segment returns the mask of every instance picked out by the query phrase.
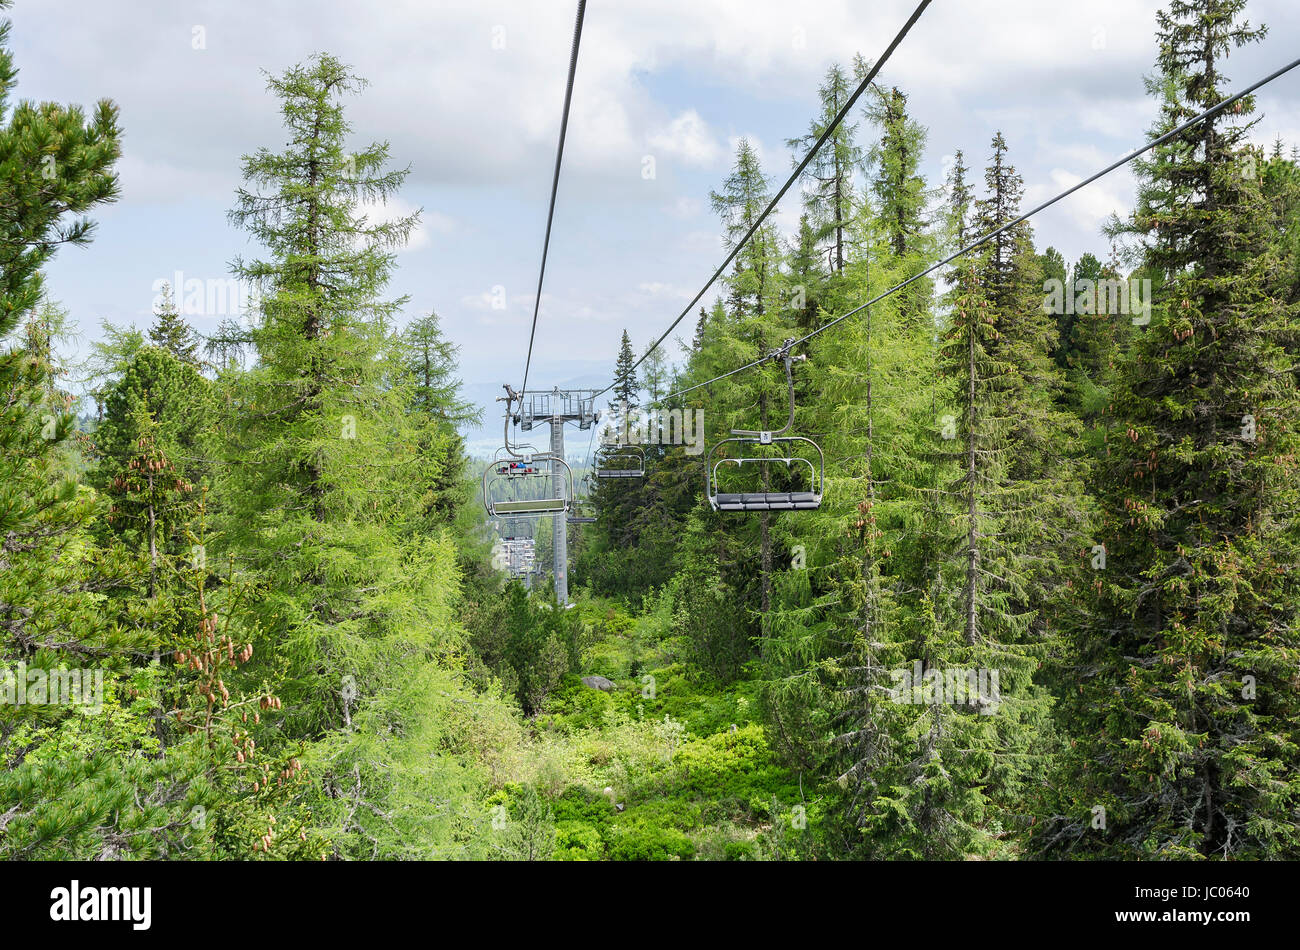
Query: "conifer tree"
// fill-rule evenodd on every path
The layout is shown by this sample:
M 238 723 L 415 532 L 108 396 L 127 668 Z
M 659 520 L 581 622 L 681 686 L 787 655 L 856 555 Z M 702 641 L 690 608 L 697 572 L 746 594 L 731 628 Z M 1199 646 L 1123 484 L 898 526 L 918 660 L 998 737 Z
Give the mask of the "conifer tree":
M 861 162 L 861 152 L 855 143 L 856 125 L 842 121 L 821 147 L 804 173 L 811 181 L 812 187 L 804 191 L 805 212 L 812 230 L 812 238 L 819 244 L 829 241 L 833 272 L 842 272 L 846 262 L 845 230 L 854 213 L 855 197 L 853 183 L 854 170 Z M 831 64 L 819 89 L 821 111 L 805 135 L 788 140 L 787 145 L 798 153 L 792 158 L 796 165 L 825 131 L 851 95 L 850 77 L 839 64 Z
M 704 343 L 704 336 L 709 318 L 705 308 L 701 306 L 698 319 L 697 320 L 691 346 L 692 351 L 698 351 Z
M 922 269 L 933 249 L 925 209 L 931 195 L 919 170 L 927 140 L 926 130 L 907 114 L 907 96 L 895 86 L 887 90 L 873 88 L 875 95 L 867 109 L 868 119 L 880 129 L 880 140 L 867 152 L 867 165 L 872 170 L 871 189 L 876 199 L 874 210 L 891 252 L 901 269 L 900 280 Z M 926 278 L 914 282 L 899 292 L 904 302 L 903 312 L 908 315 L 910 327 L 931 333 L 930 304 L 934 289 L 932 280 Z
M 204 351 L 212 360 L 219 372 L 233 366 L 242 367 L 246 354 L 252 343 L 250 331 L 237 320 L 228 317 L 222 319 L 215 331 L 204 338 Z
M 875 170 L 871 187 L 876 199 L 876 213 L 886 233 L 894 255 L 901 259 L 918 250 L 926 224 L 924 213 L 928 197 L 924 179 L 919 173 L 927 136 L 924 128 L 907 114 L 907 96 L 895 86 L 887 90 L 874 89 L 875 96 L 867 110 L 868 117 L 880 129 L 881 139 L 867 152 L 867 162 Z
M 415 426 L 420 429 L 420 451 L 423 457 L 423 479 L 426 486 L 425 509 L 434 523 L 449 523 L 468 499 L 468 485 L 464 478 L 464 442 L 461 427 L 480 422 L 481 412 L 464 399 L 455 369 L 459 347 L 445 337 L 437 313 L 431 313 L 412 322 L 401 335 L 402 363 L 410 389 L 410 408 Z
M 194 368 L 169 352 L 156 346 L 142 348 L 126 366 L 120 378 L 104 392 L 105 418 L 95 432 L 95 449 L 98 461 L 92 482 L 114 500 L 106 522 L 119 538 L 149 549 L 148 597 L 154 596 L 158 583 L 160 556 L 178 554 L 182 544 L 181 532 L 188 519 L 186 496 L 206 474 L 204 433 L 212 418 L 210 385 Z
M 149 338 L 154 345 L 170 353 L 180 361 L 193 365 L 198 365 L 199 338 L 177 310 L 174 297 L 170 286 L 164 285 L 159 303 L 155 313 L 155 321 L 149 332 Z
M 639 387 L 634 370 L 636 359 L 627 330 L 623 329 L 615 365 L 613 386 L 612 391 L 615 399 L 610 408 L 631 410 L 636 408 L 638 404 L 637 396 Z
M 342 98 L 364 87 L 337 59 L 323 54 L 267 82 L 280 101 L 288 142 L 280 153 L 264 148 L 244 159 L 244 183 L 230 216 L 264 248 L 264 257 L 234 262 L 235 275 L 261 288 L 252 339 L 258 360 L 249 373 L 231 375 L 219 520 L 220 552 L 236 555 L 254 603 L 255 657 L 240 673 L 241 681 L 279 671 L 285 675 L 283 737 L 311 743 L 306 760 L 329 763 L 296 805 L 338 825 L 329 845 L 341 856 L 371 854 L 381 836 L 403 855 L 429 854 L 446 845 L 459 818 L 455 807 L 438 816 L 411 806 L 416 783 L 427 803 L 432 782 L 452 801 L 467 793 L 467 776 L 436 751 L 459 685 L 451 671 L 461 635 L 450 619 L 457 571 L 451 537 L 415 530 L 427 515 L 421 471 L 426 464 L 405 352 L 391 325 L 403 301 L 383 299 L 395 254 L 417 221 L 414 215 L 373 222 L 360 205 L 393 197 L 407 172 L 389 169 L 385 142 L 350 151 Z M 374 810 L 395 816 L 385 823 Z
M 792 295 L 789 305 L 794 314 L 796 326 L 805 332 L 814 326 L 823 300 L 824 285 L 828 276 L 823 265 L 822 255 L 818 252 L 816 235 L 806 212 L 801 215 L 799 229 L 795 243 L 789 253 L 789 282 Z
M 647 349 L 642 355 L 641 372 L 638 388 L 646 392 L 649 405 L 654 406 L 658 404 L 661 396 L 667 393 L 671 378 L 667 357 L 661 348 Z
M 781 272 L 778 240 L 771 224 L 760 226 L 737 255 L 734 270 L 726 279 L 732 305 L 728 323 L 734 341 L 749 351 L 750 358 L 768 355 L 787 335 L 783 291 L 789 282 Z M 755 223 L 770 199 L 769 183 L 751 144 L 743 138 L 738 145 L 735 163 L 720 192 L 711 193 L 712 206 L 724 225 L 724 241 L 729 248 L 739 242 Z M 750 420 L 757 419 L 757 429 L 768 429 L 773 394 L 782 393 L 775 406 L 784 406 L 784 373 L 775 363 L 767 363 L 734 385 L 733 406 L 746 408 Z M 760 512 L 758 520 L 759 576 L 759 614 L 765 617 L 771 609 L 772 579 L 771 512 Z M 736 412 L 728 427 L 753 429 L 756 422 L 742 420 Z M 761 475 L 762 491 L 770 490 L 771 467 L 763 465 Z
M 1275 294 L 1285 263 L 1260 177 L 1241 174 L 1248 126 L 1234 113 L 1219 114 L 1177 136 L 1140 165 L 1137 209 L 1116 231 L 1141 238 L 1147 265 L 1160 276 L 1152 322 L 1119 372 L 1114 395 L 1116 423 L 1125 430 L 1097 473 L 1106 561 L 1092 588 L 1091 617 L 1072 628 L 1074 694 L 1068 693 L 1074 739 L 1059 782 L 1066 782 L 1054 819 L 1041 825 L 1045 850 L 1127 857 L 1294 858 L 1300 845 L 1295 818 L 1299 796 L 1296 722 L 1300 707 L 1296 572 L 1298 546 L 1294 465 L 1300 409 L 1289 345 L 1297 317 L 1296 306 Z M 1242 18 L 1245 0 L 1174 0 L 1158 14 L 1159 72 L 1148 84 L 1162 107 L 1154 132 L 1162 133 L 1222 98 L 1228 85 L 1220 64 L 1227 51 L 1263 37 Z M 1249 116 L 1254 102 L 1245 99 L 1239 116 Z

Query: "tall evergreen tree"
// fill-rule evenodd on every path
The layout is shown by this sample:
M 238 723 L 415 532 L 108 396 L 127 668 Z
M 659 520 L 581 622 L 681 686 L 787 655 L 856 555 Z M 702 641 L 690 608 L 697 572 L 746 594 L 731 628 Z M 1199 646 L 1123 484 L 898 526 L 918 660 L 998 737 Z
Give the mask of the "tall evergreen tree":
M 824 288 L 828 275 L 817 247 L 817 237 L 806 212 L 801 215 L 798 233 L 789 256 L 789 279 L 791 294 L 789 305 L 795 316 L 795 321 L 800 330 L 807 331 L 814 326 L 823 300 Z
M 199 338 L 177 310 L 173 293 L 169 285 L 164 285 L 159 303 L 155 311 L 155 321 L 149 332 L 150 341 L 156 346 L 169 352 L 179 360 L 190 365 L 198 365 Z
M 925 213 L 931 194 L 919 172 L 927 139 L 926 129 L 908 115 L 906 96 L 896 86 L 886 90 L 876 89 L 867 112 L 869 120 L 880 129 L 880 139 L 867 153 L 877 219 L 886 237 L 890 251 L 908 277 L 920 270 L 933 249 Z M 932 328 L 929 314 L 934 282 L 925 277 L 900 291 L 910 326 L 930 332 Z
M 1285 261 L 1259 177 L 1240 173 L 1248 124 L 1222 112 L 1174 138 L 1139 166 L 1138 208 L 1117 230 L 1142 238 L 1147 263 L 1159 276 L 1153 319 L 1121 371 L 1114 395 L 1116 422 L 1127 429 L 1097 473 L 1106 561 L 1093 588 L 1092 617 L 1072 629 L 1075 693 L 1069 696 L 1074 743 L 1061 778 L 1068 790 L 1039 839 L 1048 850 L 1130 857 L 1276 858 L 1300 854 L 1296 817 L 1300 793 L 1298 740 L 1300 639 L 1295 565 L 1300 554 L 1293 472 L 1300 412 L 1290 343 L 1297 317 L 1296 305 L 1275 296 Z M 1263 32 L 1243 21 L 1244 0 L 1173 0 L 1158 14 L 1159 74 L 1148 83 L 1161 108 L 1154 132 L 1159 135 L 1222 98 L 1227 84 L 1220 62 L 1230 49 L 1261 39 Z M 1254 104 L 1247 98 L 1239 113 L 1248 117 Z
M 161 347 L 150 346 L 136 353 L 104 395 L 105 416 L 96 430 L 94 446 L 98 463 L 91 482 L 113 500 L 107 522 L 119 538 L 149 549 L 149 597 L 153 596 L 158 583 L 160 552 L 177 556 L 185 545 L 183 532 L 188 522 L 190 505 L 185 498 L 207 474 L 205 435 L 214 415 L 209 382 L 192 366 Z
M 634 368 L 636 359 L 627 330 L 623 329 L 615 365 L 612 392 L 615 398 L 610 407 L 617 410 L 630 410 L 637 407 L 639 387 Z
M 783 289 L 789 284 L 781 272 L 778 240 L 772 224 L 760 225 L 737 256 L 734 271 L 726 278 L 732 310 L 729 322 L 735 340 L 754 357 L 766 355 L 785 338 Z M 726 246 L 735 246 L 754 225 L 770 199 L 769 183 L 751 143 L 742 138 L 737 148 L 736 161 L 720 192 L 711 192 L 712 206 L 722 221 Z M 784 371 L 770 362 L 733 387 L 739 389 L 734 406 L 745 408 L 751 420 L 756 417 L 758 429 L 768 429 L 773 394 L 784 389 Z M 772 573 L 771 513 L 759 513 L 759 613 L 765 617 L 771 609 Z M 752 429 L 755 423 L 736 417 L 729 427 Z M 761 472 L 763 490 L 769 490 L 771 471 L 765 464 Z M 783 392 L 776 405 L 781 412 L 785 401 Z
M 464 478 L 464 440 L 461 428 L 481 421 L 481 411 L 465 400 L 461 390 L 462 384 L 455 371 L 459 347 L 446 338 L 437 313 L 431 313 L 412 322 L 401 335 L 402 365 L 410 391 L 410 408 L 415 426 L 421 430 L 419 444 L 423 459 L 422 478 L 426 487 L 425 509 L 435 523 L 449 523 L 468 499 L 468 485 Z
M 926 224 L 924 215 L 928 197 L 925 181 L 919 172 L 927 137 L 925 129 L 907 114 L 907 96 L 895 86 L 887 90 L 875 89 L 875 96 L 867 110 L 868 117 L 880 130 L 880 140 L 867 152 L 867 161 L 874 171 L 871 188 L 876 200 L 876 212 L 886 232 L 893 253 L 901 259 L 918 249 Z

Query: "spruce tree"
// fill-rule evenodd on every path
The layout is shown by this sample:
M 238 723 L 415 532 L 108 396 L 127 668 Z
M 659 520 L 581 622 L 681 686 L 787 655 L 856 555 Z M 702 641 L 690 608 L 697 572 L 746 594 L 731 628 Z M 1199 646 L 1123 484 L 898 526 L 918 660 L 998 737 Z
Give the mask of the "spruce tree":
M 420 451 L 423 457 L 422 476 L 426 488 L 425 509 L 431 520 L 428 524 L 449 523 L 468 500 L 469 486 L 464 477 L 464 439 L 461 433 L 462 427 L 480 422 L 481 412 L 464 399 L 455 369 L 459 347 L 446 338 L 436 312 L 412 322 L 401 334 L 402 364 L 410 390 L 410 409 L 414 425 L 421 430 Z
M 692 339 L 691 347 L 692 351 L 698 351 L 703 344 L 708 320 L 708 314 L 702 305 L 699 314 Z
M 789 256 L 789 280 L 791 292 L 790 306 L 795 316 L 796 326 L 802 331 L 811 330 L 817 321 L 824 294 L 824 285 L 828 277 L 823 262 L 823 256 L 818 252 L 816 232 L 811 225 L 807 211 L 801 215 L 798 233 Z
M 106 522 L 119 539 L 149 553 L 148 596 L 153 597 L 158 585 L 160 556 L 180 554 L 185 546 L 181 532 L 188 520 L 189 504 L 185 498 L 206 475 L 208 467 L 203 454 L 208 450 L 202 436 L 214 417 L 209 383 L 193 367 L 160 347 L 144 347 L 127 364 L 120 378 L 104 392 L 105 417 L 94 433 L 94 448 L 98 463 L 91 481 L 113 501 Z
M 1073 746 L 1057 786 L 1068 789 L 1039 837 L 1045 850 L 1137 858 L 1277 858 L 1297 855 L 1300 691 L 1295 676 L 1300 654 L 1295 565 L 1299 556 L 1294 468 L 1300 407 L 1293 367 L 1296 305 L 1276 295 L 1286 263 L 1260 176 L 1242 174 L 1250 99 L 1237 112 L 1218 114 L 1174 138 L 1139 166 L 1138 208 L 1117 230 L 1142 239 L 1146 263 L 1159 277 L 1152 322 L 1121 369 L 1114 393 L 1116 425 L 1124 430 L 1097 473 L 1106 561 L 1091 589 L 1092 618 L 1072 629 L 1075 692 L 1069 695 Z M 1220 63 L 1229 50 L 1263 37 L 1242 18 L 1244 0 L 1174 0 L 1159 15 L 1159 74 L 1148 83 L 1162 106 L 1154 132 L 1163 132 L 1221 99 L 1228 84 Z
M 907 96 L 895 86 L 886 91 L 876 88 L 867 111 L 868 119 L 880 129 L 880 139 L 867 153 L 867 165 L 871 171 L 871 190 L 876 199 L 874 210 L 887 241 L 890 252 L 902 271 L 899 281 L 922 269 L 934 250 L 925 208 L 932 195 L 919 171 L 927 139 L 927 131 L 907 113 Z M 930 304 L 934 290 L 932 280 L 926 278 L 914 282 L 900 292 L 909 328 L 931 333 Z
M 881 139 L 867 152 L 867 161 L 874 171 L 872 191 L 876 199 L 876 212 L 885 231 L 894 255 L 901 259 L 918 250 L 926 224 L 924 215 L 928 197 L 924 179 L 919 173 L 927 137 L 925 129 L 907 114 L 907 96 L 895 86 L 887 90 L 875 89 L 875 96 L 867 110 L 868 117 L 880 129 Z
M 636 359 L 627 330 L 623 329 L 615 365 L 612 391 L 615 398 L 610 407 L 616 410 L 631 410 L 636 408 L 638 404 L 637 396 L 639 388 L 634 369 Z
M 164 285 L 160 301 L 155 312 L 155 321 L 149 332 L 149 337 L 154 345 L 170 353 L 180 361 L 192 365 L 198 365 L 199 338 L 177 310 L 174 297 L 170 286 Z

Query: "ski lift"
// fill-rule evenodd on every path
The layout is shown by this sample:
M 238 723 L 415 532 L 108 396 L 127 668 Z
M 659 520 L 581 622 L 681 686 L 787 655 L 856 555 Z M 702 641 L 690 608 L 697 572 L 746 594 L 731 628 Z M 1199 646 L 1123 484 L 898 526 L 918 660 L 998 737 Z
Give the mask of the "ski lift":
M 764 511 L 815 510 L 821 506 L 824 481 L 824 454 L 816 442 L 806 437 L 786 434 L 793 426 L 795 402 L 790 350 L 793 340 L 787 340 L 781 348 L 772 352 L 768 357 L 784 364 L 789 396 L 789 415 L 786 425 L 775 431 L 731 430 L 733 437 L 721 440 L 711 448 L 706 465 L 706 494 L 712 509 L 724 511 Z M 718 469 L 724 465 L 734 465 L 739 469 L 752 464 L 785 464 L 787 471 L 801 471 L 806 465 L 808 472 L 805 490 L 742 492 L 724 492 L 719 489 Z M 744 454 L 715 459 L 716 452 L 729 443 L 736 444 Z M 775 446 L 782 454 L 764 455 L 745 446 Z M 804 445 L 815 452 L 816 466 L 811 458 L 796 453 Z
M 645 473 L 645 458 L 644 451 L 640 446 L 626 445 L 619 445 L 616 451 L 605 457 L 604 466 L 595 470 L 595 477 L 605 479 L 630 479 L 643 477 Z
M 580 498 L 575 501 L 573 508 L 566 519 L 569 524 L 588 524 L 595 523 L 598 519 L 590 505 L 584 498 Z
M 509 431 L 512 418 L 518 423 L 518 416 L 512 414 L 513 402 L 521 396 L 506 385 L 507 395 L 498 399 L 506 402 L 504 444 L 494 459 L 485 469 L 482 478 L 482 498 L 489 517 L 528 517 L 565 514 L 570 510 L 574 495 L 572 471 L 563 458 L 548 453 L 532 454 L 530 446 L 510 446 Z
M 500 454 L 485 470 L 482 481 L 483 502 L 490 517 L 526 518 L 534 516 L 564 514 L 570 510 L 573 497 L 573 481 L 571 469 L 562 458 L 546 454 L 501 458 Z

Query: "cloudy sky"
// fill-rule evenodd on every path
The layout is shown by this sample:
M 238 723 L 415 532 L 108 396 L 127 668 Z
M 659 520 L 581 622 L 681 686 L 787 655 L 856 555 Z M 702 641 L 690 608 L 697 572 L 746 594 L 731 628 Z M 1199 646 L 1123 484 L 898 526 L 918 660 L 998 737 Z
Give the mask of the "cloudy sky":
M 90 250 L 64 250 L 50 268 L 49 292 L 69 308 L 87 346 L 103 322 L 148 326 L 155 285 L 164 278 L 223 282 L 231 259 L 254 249 L 227 222 L 242 154 L 284 141 L 262 70 L 278 72 L 318 51 L 331 51 L 372 83 L 348 108 L 358 144 L 387 139 L 394 161 L 412 171 L 392 214 L 423 208 L 422 226 L 401 258 L 391 291 L 409 296 L 408 317 L 436 309 L 462 353 L 462 374 L 475 398 L 490 402 L 504 380 L 518 384 L 526 350 L 575 5 L 569 0 L 177 0 L 17 0 L 11 12 L 20 97 L 84 103 L 108 96 L 120 106 L 125 137 L 121 200 L 96 214 L 100 230 Z M 675 317 L 721 259 L 717 222 L 707 207 L 742 135 L 755 143 L 768 173 L 785 178 L 793 160 L 784 140 L 804 132 L 817 106 L 817 86 L 830 63 L 879 55 L 915 5 L 909 0 L 589 0 L 532 375 L 535 385 L 603 385 L 623 327 L 643 347 Z M 962 0 L 933 3 L 879 78 L 908 92 L 912 114 L 930 130 L 924 172 L 937 183 L 945 159 L 959 148 L 982 167 L 993 131 L 1002 129 L 1033 203 L 1073 183 L 1142 142 L 1155 112 L 1141 85 L 1153 65 L 1156 0 Z M 1132 178 L 1121 170 L 1034 219 L 1039 246 L 1056 245 L 1069 260 L 1088 250 L 1105 253 L 1100 221 L 1131 203 Z M 1227 70 L 1234 89 L 1296 56 L 1300 7 L 1294 0 L 1252 0 L 1251 20 L 1269 25 L 1266 41 L 1233 54 Z M 1256 139 L 1300 144 L 1300 75 L 1289 75 L 1262 92 Z M 778 215 L 786 230 L 798 220 L 798 195 L 792 193 Z M 191 316 L 199 331 L 211 331 L 220 316 Z M 643 176 L 647 155 L 654 158 L 654 178 Z M 507 306 L 493 309 L 494 289 Z

